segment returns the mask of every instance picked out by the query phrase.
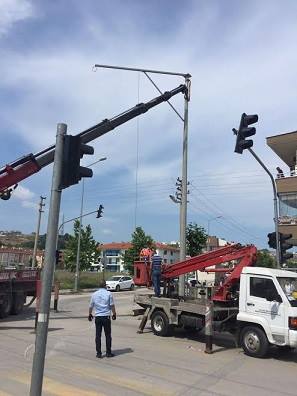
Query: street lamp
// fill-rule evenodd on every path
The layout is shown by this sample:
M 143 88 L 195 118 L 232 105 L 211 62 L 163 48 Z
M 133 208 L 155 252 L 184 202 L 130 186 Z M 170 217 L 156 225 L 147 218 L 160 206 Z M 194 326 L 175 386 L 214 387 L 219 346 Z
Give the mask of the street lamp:
M 80 258 L 80 251 L 81 237 L 82 221 L 83 213 L 84 193 L 84 179 L 83 177 L 82 184 L 81 204 L 80 216 L 79 221 L 79 227 L 78 242 L 77 246 L 76 265 L 75 280 L 74 287 L 74 291 L 77 292 L 78 290 L 79 278 Z M 107 159 L 106 157 L 103 157 L 87 166 L 90 167 L 98 163 Z
M 210 248 L 210 222 L 217 219 L 222 218 L 224 217 L 221 215 L 218 216 L 214 217 L 207 220 L 207 225 L 208 223 L 207 230 L 207 249 L 209 252 Z

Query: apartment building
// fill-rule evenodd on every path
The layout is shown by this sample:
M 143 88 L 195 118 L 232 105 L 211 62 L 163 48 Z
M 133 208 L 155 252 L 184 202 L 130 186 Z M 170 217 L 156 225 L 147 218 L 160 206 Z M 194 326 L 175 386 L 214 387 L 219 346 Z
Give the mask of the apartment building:
M 125 251 L 132 247 L 131 242 L 112 242 L 100 246 L 101 253 L 99 263 L 102 270 L 102 265 L 104 265 L 106 271 L 115 272 L 120 272 L 124 271 L 124 257 Z M 156 252 L 162 257 L 164 264 L 173 264 L 179 260 L 179 247 L 175 247 L 167 244 L 166 243 L 156 242 Z

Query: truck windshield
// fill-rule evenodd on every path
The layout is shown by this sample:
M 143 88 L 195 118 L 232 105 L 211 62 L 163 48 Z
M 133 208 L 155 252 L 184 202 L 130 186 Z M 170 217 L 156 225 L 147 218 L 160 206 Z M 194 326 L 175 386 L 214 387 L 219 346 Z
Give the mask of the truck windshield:
M 290 303 L 291 306 L 297 307 L 297 278 L 289 277 L 279 277 L 277 278 L 281 287 Z

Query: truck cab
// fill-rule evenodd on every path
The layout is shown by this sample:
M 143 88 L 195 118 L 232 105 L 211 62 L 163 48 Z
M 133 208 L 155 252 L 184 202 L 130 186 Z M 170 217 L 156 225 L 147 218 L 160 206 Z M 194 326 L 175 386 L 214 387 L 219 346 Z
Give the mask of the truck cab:
M 240 336 L 240 341 L 243 348 L 247 354 L 257 357 L 261 357 L 265 355 L 270 344 L 288 348 L 297 348 L 297 274 L 289 271 L 275 269 L 255 267 L 245 267 L 242 271 L 240 278 L 239 309 L 237 320 L 241 329 Z

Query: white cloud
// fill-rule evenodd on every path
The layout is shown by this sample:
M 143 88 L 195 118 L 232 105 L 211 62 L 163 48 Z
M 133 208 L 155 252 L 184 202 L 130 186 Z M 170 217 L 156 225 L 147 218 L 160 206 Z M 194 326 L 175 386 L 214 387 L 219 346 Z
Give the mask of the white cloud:
M 0 36 L 7 34 L 14 24 L 20 21 L 24 20 L 33 16 L 33 8 L 32 3 L 28 0 L 1 0 L 0 5 Z
M 113 233 L 114 232 L 110 229 L 103 229 L 102 232 L 104 235 L 112 235 Z
M 35 197 L 35 193 L 31 191 L 27 188 L 19 185 L 14 191 L 12 196 L 22 201 L 27 201 L 34 198 Z

